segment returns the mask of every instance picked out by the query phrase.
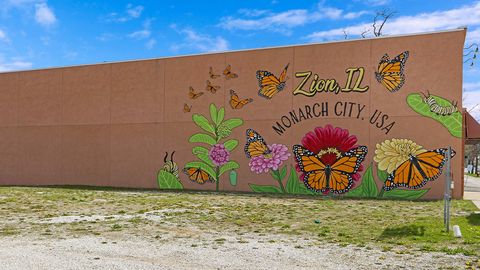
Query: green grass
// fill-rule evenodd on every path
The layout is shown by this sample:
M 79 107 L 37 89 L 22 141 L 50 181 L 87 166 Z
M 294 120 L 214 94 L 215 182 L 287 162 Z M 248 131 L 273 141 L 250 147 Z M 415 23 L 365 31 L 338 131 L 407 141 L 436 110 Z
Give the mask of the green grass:
M 342 245 L 353 245 L 400 253 L 411 252 L 437 251 L 450 254 L 480 255 L 480 215 L 477 208 L 469 201 L 456 200 L 452 201 L 451 224 L 460 226 L 464 238 L 454 238 L 452 232 L 446 232 L 443 223 L 443 201 L 401 201 L 305 198 L 284 198 L 255 195 L 199 193 L 182 193 L 101 189 L 8 187 L 0 187 L 0 237 L 17 237 L 27 235 L 50 237 L 68 237 L 84 235 L 98 235 L 107 236 L 111 234 L 138 235 L 157 239 L 161 236 L 189 237 L 205 231 L 221 233 L 225 235 L 237 235 L 239 244 L 249 242 L 240 236 L 251 234 L 268 237 L 265 241 L 273 243 L 282 237 L 288 237 L 313 240 L 320 245 L 327 242 Z M 88 217 L 93 215 L 111 216 L 102 220 L 98 220 L 69 223 L 44 224 L 38 222 L 62 216 L 83 216 Z M 146 213 L 162 210 L 158 213 L 152 212 L 160 219 L 155 221 L 144 219 Z M 220 244 L 225 242 L 224 238 L 217 238 L 213 241 Z M 117 218 L 123 214 L 127 218 Z

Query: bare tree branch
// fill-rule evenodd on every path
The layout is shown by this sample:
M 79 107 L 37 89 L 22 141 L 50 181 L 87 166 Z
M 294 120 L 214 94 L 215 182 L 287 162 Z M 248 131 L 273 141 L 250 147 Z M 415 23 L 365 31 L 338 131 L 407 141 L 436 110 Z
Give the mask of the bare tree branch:
M 369 32 L 371 31 L 367 29 L 365 29 L 361 34 L 362 38 L 366 38 L 366 36 L 365 35 Z
M 381 36 L 382 34 L 382 30 L 384 26 L 388 19 L 392 17 L 396 12 L 386 9 L 380 12 L 376 12 L 376 14 L 374 18 L 373 24 L 372 26 L 374 35 L 377 37 Z M 379 18 L 380 16 L 382 20 L 379 26 L 377 25 L 377 21 Z

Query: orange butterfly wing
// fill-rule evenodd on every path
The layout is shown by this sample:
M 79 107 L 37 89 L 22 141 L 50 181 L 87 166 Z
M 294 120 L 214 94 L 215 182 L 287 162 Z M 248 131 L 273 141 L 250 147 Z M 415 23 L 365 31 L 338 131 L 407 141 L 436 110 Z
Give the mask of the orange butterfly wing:
M 408 160 L 404 162 L 387 177 L 383 188 L 388 191 L 397 187 L 403 187 L 416 189 L 424 186 L 429 181 L 433 181 L 441 175 L 443 166 L 446 160 L 447 152 L 447 148 L 442 148 L 424 152 L 415 156 L 411 156 Z M 456 152 L 452 150 L 451 157 L 455 156 Z
M 184 172 L 186 173 L 190 180 L 198 183 L 199 184 L 203 184 L 208 181 L 213 181 L 209 174 L 199 168 L 184 168 Z
M 188 106 L 185 102 L 183 109 L 184 113 L 187 113 L 191 111 L 192 106 Z
M 352 187 L 353 181 L 352 174 L 357 172 L 367 153 L 367 147 L 361 146 L 343 154 L 343 156 L 336 160 L 334 164 L 329 167 L 322 162 L 317 155 L 299 145 L 295 145 L 293 151 L 300 169 L 305 173 L 304 180 L 305 185 L 310 189 L 323 192 L 330 191 L 336 194 L 341 194 L 347 192 Z
M 206 84 L 206 90 L 212 93 L 216 93 L 216 91 L 220 88 L 222 87 L 213 85 L 212 84 L 208 79 L 206 82 L 207 86 Z
M 189 88 L 189 92 L 188 94 L 190 99 L 196 99 L 204 94 L 204 92 L 202 92 L 196 93 L 194 89 L 192 89 L 194 88 L 190 86 Z
M 230 104 L 232 109 L 239 109 L 243 108 L 243 106 L 253 101 L 254 100 L 250 98 L 241 100 L 238 96 L 234 90 L 230 90 L 231 99 L 230 100 Z
M 215 79 L 219 77 L 220 77 L 220 75 L 214 74 L 213 69 L 211 66 L 209 69 L 209 76 L 211 79 Z
M 226 79 L 229 79 L 236 78 L 239 76 L 235 73 L 231 72 L 231 65 L 227 65 L 227 66 L 223 72 L 224 75 Z
M 258 95 L 265 98 L 270 99 L 279 92 L 283 90 L 285 86 L 286 74 L 289 65 L 288 63 L 278 78 L 269 71 L 261 70 L 256 71 L 256 77 L 257 77 L 260 89 L 259 90 Z
M 262 136 L 252 129 L 247 129 L 246 132 L 246 137 L 247 139 L 246 144 L 244 148 L 245 153 L 248 159 L 249 158 L 256 157 L 262 155 L 267 155 L 271 153 L 271 152 Z
M 387 53 L 381 59 L 376 72 L 375 71 L 377 81 L 382 84 L 385 88 L 391 92 L 395 92 L 399 90 L 403 85 L 405 80 L 404 71 L 404 67 L 409 55 L 409 51 L 405 51 L 390 61 Z

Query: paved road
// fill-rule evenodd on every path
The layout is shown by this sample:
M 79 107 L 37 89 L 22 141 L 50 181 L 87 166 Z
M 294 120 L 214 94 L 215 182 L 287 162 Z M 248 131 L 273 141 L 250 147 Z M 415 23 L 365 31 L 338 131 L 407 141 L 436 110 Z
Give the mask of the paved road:
M 478 177 L 476 177 L 465 175 L 465 184 L 464 191 L 469 192 L 480 192 L 480 178 Z
M 478 177 L 469 176 L 465 175 L 464 195 L 464 199 L 468 200 L 472 200 L 475 205 L 480 209 L 480 178 Z

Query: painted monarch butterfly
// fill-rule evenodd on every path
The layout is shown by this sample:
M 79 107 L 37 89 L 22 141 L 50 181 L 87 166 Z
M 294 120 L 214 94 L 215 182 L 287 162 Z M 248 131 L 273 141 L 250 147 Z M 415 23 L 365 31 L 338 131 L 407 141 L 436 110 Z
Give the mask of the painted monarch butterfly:
M 385 88 L 391 92 L 395 92 L 399 90 L 403 85 L 405 81 L 405 77 L 404 73 L 405 65 L 409 55 L 409 51 L 405 51 L 394 58 L 390 60 L 388 54 L 385 54 L 381 59 L 378 66 L 377 70 L 375 74 L 377 81 L 382 84 Z
M 189 106 L 185 103 L 184 102 L 183 112 L 186 113 L 190 112 L 192 107 L 192 105 Z
M 230 64 L 228 65 L 227 66 L 223 72 L 224 75 L 226 79 L 238 78 L 238 74 L 231 72 L 231 66 Z
M 196 99 L 204 94 L 204 92 L 195 92 L 194 88 L 190 86 L 189 88 L 189 92 L 188 95 L 190 99 Z
M 232 109 L 239 109 L 243 108 L 243 106 L 254 101 L 253 100 L 252 98 L 242 99 L 240 99 L 234 90 L 230 90 L 230 96 L 231 94 L 230 103 Z
M 174 176 L 178 178 L 179 174 L 178 166 L 173 160 L 173 156 L 175 152 L 174 150 L 171 155 L 170 160 L 167 161 L 168 153 L 167 151 L 166 154 L 164 158 L 164 165 L 162 169 L 167 172 L 169 172 L 173 174 Z
M 342 154 L 332 165 L 325 165 L 318 156 L 312 152 L 300 145 L 293 145 L 293 151 L 300 169 L 304 174 L 304 183 L 308 188 L 317 192 L 326 192 L 330 191 L 336 194 L 341 194 L 347 192 L 352 187 L 353 181 L 352 175 L 357 172 L 368 151 L 366 146 L 360 146 Z
M 211 66 L 209 69 L 209 76 L 211 79 L 215 79 L 221 76 L 222 75 L 216 74 L 214 74 L 213 69 Z
M 431 112 L 444 116 L 450 115 L 458 111 L 457 104 L 457 103 L 452 101 L 452 105 L 448 106 L 440 106 L 436 101 L 434 97 L 427 91 L 427 95 L 426 95 L 422 93 L 423 97 L 424 96 L 423 100 L 429 107 Z
M 216 93 L 216 91 L 220 88 L 222 87 L 220 86 L 219 86 L 211 85 L 213 84 L 209 81 L 211 80 L 206 80 L 206 90 L 212 93 Z
M 270 99 L 279 92 L 285 88 L 287 78 L 286 74 L 289 64 L 287 64 L 283 70 L 278 78 L 269 71 L 259 70 L 256 73 L 256 78 L 258 79 L 258 83 L 260 88 L 258 92 L 258 95 L 265 98 Z
M 214 181 L 209 174 L 200 168 L 184 168 L 184 173 L 188 176 L 190 180 L 195 182 L 199 184 L 203 184 L 208 181 L 212 182 Z
M 266 156 L 270 155 L 271 151 L 268 147 L 265 141 L 262 136 L 252 129 L 247 129 L 246 132 L 246 144 L 244 148 L 245 153 L 248 159 L 249 158 L 256 157 L 262 155 Z
M 433 181 L 441 175 L 443 166 L 446 160 L 447 154 L 447 148 L 441 148 L 424 152 L 417 155 L 410 155 L 408 160 L 404 162 L 396 169 L 392 173 L 388 175 L 383 188 L 386 191 L 399 187 L 403 187 L 416 189 L 424 186 L 429 181 Z M 456 152 L 452 150 L 451 157 L 455 156 Z

